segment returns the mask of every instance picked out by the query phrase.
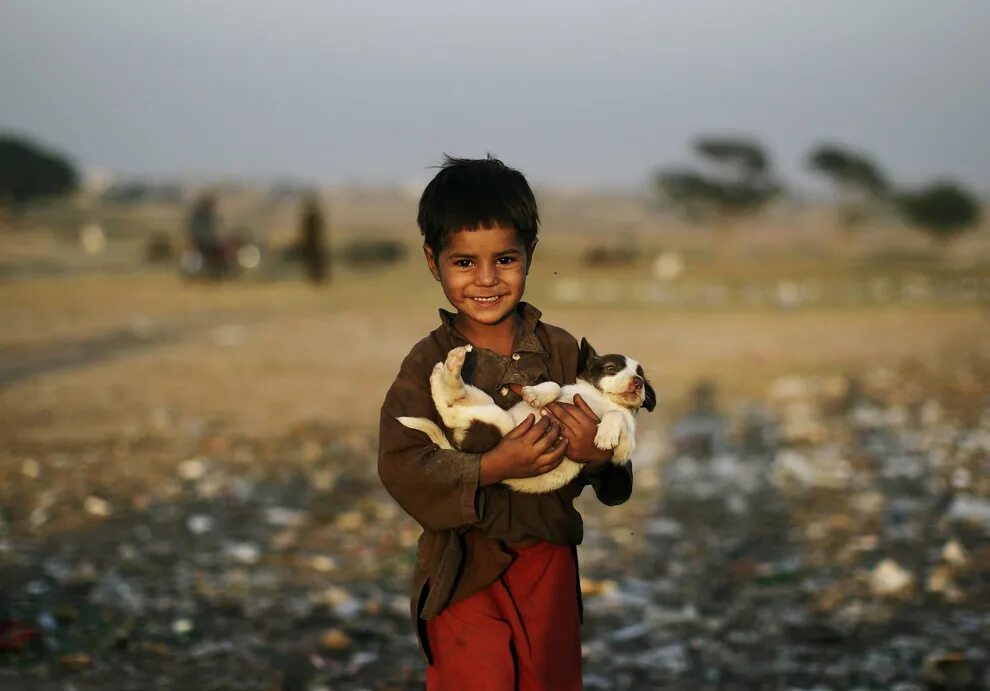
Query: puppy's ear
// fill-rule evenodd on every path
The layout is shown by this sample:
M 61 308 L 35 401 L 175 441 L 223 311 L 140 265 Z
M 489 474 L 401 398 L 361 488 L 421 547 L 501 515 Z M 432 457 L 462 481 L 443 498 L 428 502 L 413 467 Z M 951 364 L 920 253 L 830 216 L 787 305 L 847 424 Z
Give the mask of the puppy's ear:
M 586 338 L 582 338 L 578 357 L 577 370 L 579 373 L 585 371 L 590 361 L 597 357 L 597 353 L 587 340 Z
M 644 383 L 645 393 L 643 407 L 651 412 L 655 409 L 657 402 L 657 397 L 654 389 L 648 380 L 644 376 Z

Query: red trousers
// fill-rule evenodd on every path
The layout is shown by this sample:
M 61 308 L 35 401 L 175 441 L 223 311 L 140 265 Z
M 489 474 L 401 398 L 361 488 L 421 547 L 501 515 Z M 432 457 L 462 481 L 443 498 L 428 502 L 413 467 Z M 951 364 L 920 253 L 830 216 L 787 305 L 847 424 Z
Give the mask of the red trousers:
M 531 547 L 519 549 L 516 558 L 498 580 L 484 590 L 448 607 L 439 615 L 427 621 L 427 635 L 434 663 L 427 668 L 427 691 L 572 691 L 582 689 L 581 652 L 576 563 L 572 547 L 541 542 Z

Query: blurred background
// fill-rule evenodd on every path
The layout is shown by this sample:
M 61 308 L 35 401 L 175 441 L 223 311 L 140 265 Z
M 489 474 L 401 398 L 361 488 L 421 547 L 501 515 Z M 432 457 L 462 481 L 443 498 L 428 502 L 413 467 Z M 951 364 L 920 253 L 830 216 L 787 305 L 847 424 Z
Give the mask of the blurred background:
M 375 469 L 378 408 L 404 354 L 437 324 L 444 297 L 424 266 L 415 220 L 418 197 L 443 156 L 496 156 L 525 173 L 537 191 L 543 225 L 526 297 L 552 322 L 590 340 L 600 352 L 623 352 L 640 360 L 660 395 L 659 411 L 640 416 L 634 497 L 608 510 L 583 496 L 584 681 L 588 689 L 977 689 L 990 687 L 990 193 L 989 5 L 981 2 L 760 2 L 460 3 L 188 2 L 96 0 L 87 3 L 13 2 L 0 9 L 0 689 L 421 689 L 425 675 L 408 619 L 407 592 L 419 529 L 380 488 Z

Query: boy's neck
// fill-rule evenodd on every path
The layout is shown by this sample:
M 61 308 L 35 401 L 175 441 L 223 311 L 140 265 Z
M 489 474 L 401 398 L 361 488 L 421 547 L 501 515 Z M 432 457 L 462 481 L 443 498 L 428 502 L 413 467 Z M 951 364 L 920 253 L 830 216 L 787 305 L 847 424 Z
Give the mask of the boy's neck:
M 463 319 L 459 312 L 454 318 L 454 325 L 461 334 L 474 346 L 507 356 L 513 353 L 517 335 L 522 323 L 522 319 L 517 309 L 500 322 L 492 325 L 485 325 Z

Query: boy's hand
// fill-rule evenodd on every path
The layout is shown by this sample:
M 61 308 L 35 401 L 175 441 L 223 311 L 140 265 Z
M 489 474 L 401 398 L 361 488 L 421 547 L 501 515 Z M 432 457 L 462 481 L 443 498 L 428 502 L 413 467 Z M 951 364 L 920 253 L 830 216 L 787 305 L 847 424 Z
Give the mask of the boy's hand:
M 561 429 L 557 422 L 546 416 L 538 421 L 535 416 L 531 414 L 515 428 L 502 438 L 496 446 L 481 456 L 480 477 L 479 482 L 480 486 L 487 486 L 509 478 L 525 478 L 540 475 L 556 468 L 563 459 L 568 445 L 566 439 L 560 435 Z
M 568 441 L 567 458 L 580 463 L 599 465 L 612 460 L 613 450 L 602 450 L 596 447 L 594 443 L 600 420 L 580 395 L 574 395 L 574 404 L 555 402 L 548 405 L 546 411 L 561 425 L 561 435 Z

